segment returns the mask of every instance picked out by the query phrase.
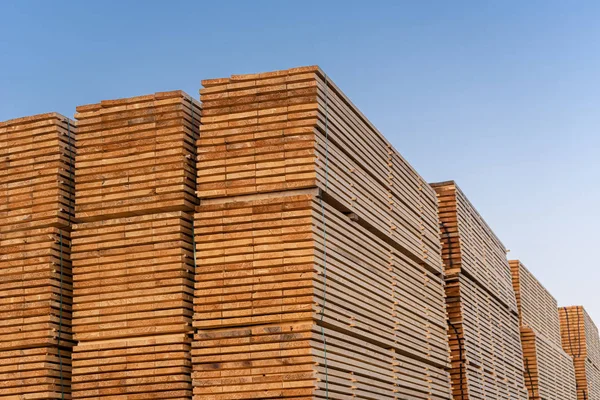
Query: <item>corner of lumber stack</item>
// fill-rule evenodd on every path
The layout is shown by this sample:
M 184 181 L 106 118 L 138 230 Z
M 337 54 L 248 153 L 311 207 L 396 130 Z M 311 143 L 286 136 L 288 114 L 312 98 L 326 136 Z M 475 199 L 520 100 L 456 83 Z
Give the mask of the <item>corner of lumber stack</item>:
M 196 152 L 195 143 L 199 134 L 200 104 L 181 90 L 102 102 L 78 107 L 76 117 L 81 128 L 76 159 L 76 194 L 72 257 L 74 287 L 73 332 L 74 337 L 72 393 L 73 399 L 191 399 L 191 346 L 194 267 L 193 234 L 193 211 L 198 202 L 195 194 Z
M 203 110 L 198 150 L 197 189 L 201 201 L 194 218 L 198 260 L 194 306 L 193 378 L 194 400 L 269 399 L 451 399 L 442 266 L 435 192 L 317 66 L 207 80 L 200 91 Z
M 70 399 L 71 359 L 72 338 L 71 329 L 72 281 L 71 277 L 70 240 L 74 198 L 73 182 L 76 126 L 74 122 L 56 112 L 0 122 L 0 264 L 0 398 L 17 399 Z
M 523 374 L 523 361 L 516 299 L 512 286 L 511 270 L 507 260 L 504 246 L 453 180 L 431 184 L 438 197 L 440 229 L 443 247 L 442 254 L 446 276 L 446 297 L 448 317 L 448 334 L 450 345 L 453 400 L 482 399 L 528 399 Z
M 530 400 L 577 400 L 574 366 L 572 358 L 562 348 L 558 307 L 555 299 L 519 260 L 511 260 L 510 262 L 521 327 L 521 337 L 524 359 L 524 377 Z
M 573 357 L 575 372 L 577 395 L 577 400 L 593 400 L 600 399 L 600 337 L 597 327 L 583 306 L 559 307 L 560 325 L 561 329 L 562 347 L 569 355 Z

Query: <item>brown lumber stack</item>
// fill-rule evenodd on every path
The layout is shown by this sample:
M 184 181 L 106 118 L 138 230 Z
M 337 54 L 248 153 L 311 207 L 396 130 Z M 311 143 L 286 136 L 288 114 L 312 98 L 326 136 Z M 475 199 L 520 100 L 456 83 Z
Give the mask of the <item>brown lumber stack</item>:
M 70 399 L 71 355 L 72 344 L 71 329 L 72 280 L 71 275 L 70 246 L 71 221 L 73 213 L 73 169 L 75 149 L 75 128 L 73 122 L 59 114 L 51 113 L 0 122 L 0 247 L 0 398 L 23 399 Z
M 177 91 L 110 101 L 78 107 L 76 115 L 81 132 L 76 163 L 76 223 L 73 234 L 73 279 L 74 283 L 73 334 L 77 342 L 73 354 L 73 398 L 148 399 L 189 399 L 191 395 L 191 362 L 190 355 L 194 268 L 192 211 L 197 202 L 194 194 L 195 162 L 200 109 L 198 104 L 183 92 Z
M 550 399 L 555 400 L 577 400 L 573 359 L 562 348 L 557 301 L 519 260 L 510 260 L 510 264 L 513 278 L 513 286 L 515 291 L 521 326 L 521 338 L 524 356 L 524 376 L 530 400 Z
M 203 106 L 201 133 L 198 143 L 198 192 L 202 200 L 194 219 L 198 257 L 194 306 L 194 325 L 197 329 L 192 351 L 195 400 L 266 399 L 277 398 L 298 399 L 450 399 L 444 296 L 435 193 L 317 66 L 204 81 L 200 92 Z
M 455 400 L 478 399 L 528 399 L 522 372 L 523 361 L 516 301 L 511 282 L 511 272 L 506 256 L 506 249 L 453 181 L 432 184 L 438 196 L 443 249 L 442 254 L 446 271 L 446 290 L 449 325 L 448 329 L 451 354 L 453 394 Z
M 588 314 L 582 306 L 570 306 L 559 308 L 560 323 L 563 349 L 573 357 L 575 370 L 578 400 L 596 400 L 600 399 L 600 338 L 598 329 Z

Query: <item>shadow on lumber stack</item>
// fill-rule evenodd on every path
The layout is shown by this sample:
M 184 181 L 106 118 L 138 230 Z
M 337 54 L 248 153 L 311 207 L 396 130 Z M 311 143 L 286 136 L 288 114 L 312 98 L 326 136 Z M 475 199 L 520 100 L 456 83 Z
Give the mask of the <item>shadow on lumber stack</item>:
M 201 96 L 203 115 L 198 150 L 198 191 L 201 203 L 194 218 L 198 254 L 194 322 L 197 332 L 192 348 L 195 400 L 267 399 L 450 399 L 443 279 L 435 193 L 317 66 L 203 81 Z
M 76 223 L 73 234 L 73 268 L 74 290 L 73 331 L 77 343 L 73 353 L 72 398 L 149 399 L 189 399 L 191 395 L 191 358 L 190 353 L 194 271 L 192 211 L 197 202 L 195 195 L 195 162 L 200 110 L 199 105 L 183 92 L 176 91 L 111 101 L 78 107 L 76 117 L 82 129 L 76 161 Z
M 21 399 L 70 399 L 71 359 L 72 338 L 71 329 L 72 281 L 71 276 L 70 243 L 71 220 L 73 215 L 73 168 L 75 149 L 75 130 L 73 122 L 59 114 L 51 113 L 16 119 L 0 123 L 0 257 L 0 398 Z
M 577 400 L 574 367 L 573 359 L 562 350 L 560 327 L 557 302 L 552 296 L 520 261 L 511 259 L 510 263 L 513 279 L 513 286 L 515 291 L 521 327 L 521 338 L 524 361 L 524 376 L 530 400 Z
M 446 297 L 449 322 L 448 330 L 451 353 L 453 394 L 455 400 L 478 399 L 528 399 L 523 374 L 523 361 L 516 301 L 511 279 L 511 272 L 506 256 L 505 248 L 454 182 L 432 183 L 439 200 L 439 215 L 443 248 L 443 256 L 446 272 Z
M 600 400 L 600 339 L 598 329 L 588 314 L 582 306 L 559 307 L 559 313 L 561 330 L 562 344 L 564 350 L 573 357 L 578 400 Z

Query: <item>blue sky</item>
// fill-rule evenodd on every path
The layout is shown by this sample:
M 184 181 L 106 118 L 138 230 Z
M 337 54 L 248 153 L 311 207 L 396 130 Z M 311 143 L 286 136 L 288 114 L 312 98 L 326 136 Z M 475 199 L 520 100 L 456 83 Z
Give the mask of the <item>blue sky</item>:
M 600 2 L 592 1 L 337 1 L 169 1 L 38 2 L 25 0 L 0 2 L 0 51 L 0 120 L 55 110 L 71 117 L 77 105 L 165 90 L 182 89 L 197 97 L 201 79 L 314 64 L 318 63 L 428 181 L 455 179 L 511 252 L 509 258 L 520 258 L 563 305 L 584 304 L 600 324 L 599 200 L 600 196 L 600 78 Z

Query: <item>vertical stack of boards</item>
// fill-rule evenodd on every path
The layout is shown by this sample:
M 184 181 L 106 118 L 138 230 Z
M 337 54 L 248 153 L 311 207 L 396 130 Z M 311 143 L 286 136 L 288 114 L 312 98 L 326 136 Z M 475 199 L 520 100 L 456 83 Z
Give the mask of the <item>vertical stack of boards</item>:
M 519 261 L 508 263 L 505 248 L 453 181 L 428 185 L 329 78 L 316 66 L 202 81 L 201 103 L 177 90 L 77 107 L 76 122 L 54 113 L 0 122 L 0 399 L 233 400 L 285 399 L 444 400 L 513 399 L 554 400 L 596 400 L 600 400 L 600 344 L 596 327 L 582 307 L 561 308 L 559 333 L 556 302 Z
M 567 353 L 573 357 L 575 366 L 575 372 L 578 400 L 600 400 L 600 338 L 598 329 L 588 314 L 582 306 L 570 306 L 568 307 L 561 307 L 559 311 L 562 341 L 562 346 Z
M 71 332 L 71 307 L 72 287 L 70 253 L 70 236 L 73 211 L 73 177 L 75 128 L 73 122 L 59 114 L 51 113 L 22 118 L 0 123 L 0 359 L 0 399 L 53 399 L 68 398 L 70 391 L 72 337 Z
M 557 302 L 553 297 L 520 261 L 511 259 L 510 264 L 519 313 L 519 318 L 521 326 L 521 339 L 524 356 L 525 380 L 530 400 L 576 400 L 575 370 L 572 358 L 563 350 L 561 336 Z
M 198 256 L 194 312 L 193 371 L 195 400 L 216 400 L 268 398 L 311 399 L 451 399 L 442 268 L 435 193 L 317 66 L 203 81 L 201 137 L 198 141 L 198 192 L 201 202 L 194 219 Z
M 74 337 L 72 395 L 74 399 L 187 399 L 191 398 L 190 355 L 194 271 L 192 214 L 197 202 L 194 191 L 196 153 L 194 144 L 198 136 L 200 105 L 182 92 L 165 92 L 151 95 L 111 101 L 78 107 L 76 117 L 81 128 L 77 135 L 78 152 L 76 158 L 76 221 L 73 231 L 73 331 Z
M 449 339 L 451 351 L 453 394 L 455 400 L 476 399 L 527 399 L 523 370 L 523 361 L 516 300 L 512 285 L 511 272 L 506 256 L 505 248 L 454 182 L 443 182 L 432 184 L 438 195 L 444 263 L 446 270 L 446 295 L 449 329 Z

